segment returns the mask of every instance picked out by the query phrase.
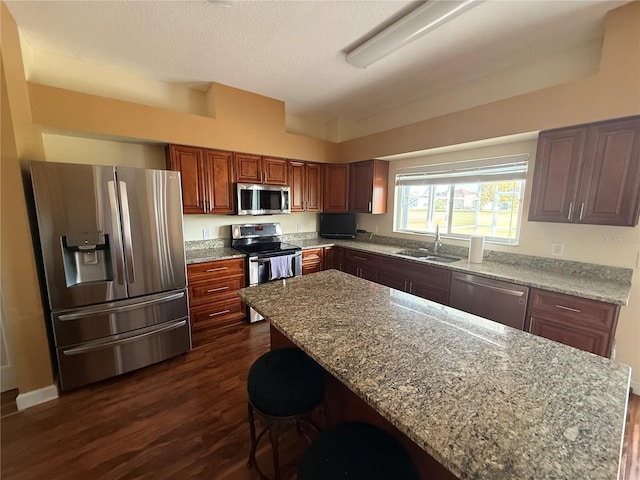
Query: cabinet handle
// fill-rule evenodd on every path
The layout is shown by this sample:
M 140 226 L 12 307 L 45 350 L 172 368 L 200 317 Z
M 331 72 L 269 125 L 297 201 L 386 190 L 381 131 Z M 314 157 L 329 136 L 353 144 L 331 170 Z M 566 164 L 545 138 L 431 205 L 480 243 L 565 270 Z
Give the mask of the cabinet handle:
M 581 310 L 579 309 L 574 308 L 561 305 L 555 305 L 555 307 L 561 309 L 577 313 L 581 313 Z
M 579 217 L 579 220 L 582 220 L 583 219 L 584 203 L 583 201 L 581 204 L 581 205 Z
M 568 220 L 571 220 L 573 206 L 573 202 L 570 202 L 569 207 L 568 216 Z
M 358 260 L 367 261 L 367 258 L 357 256 L 353 256 L 353 258 Z
M 368 212 L 370 213 L 372 210 L 372 203 L 370 200 L 368 203 Z
M 210 293 L 225 290 L 229 289 L 229 286 L 223 286 L 225 287 L 221 287 L 213 289 L 207 290 L 207 293 Z
M 228 309 L 223 311 L 214 313 L 208 315 L 209 317 L 213 317 L 225 314 L 230 312 L 230 310 Z
M 228 269 L 230 267 L 226 267 L 220 267 L 211 269 L 207 269 L 206 272 L 212 272 L 224 270 Z

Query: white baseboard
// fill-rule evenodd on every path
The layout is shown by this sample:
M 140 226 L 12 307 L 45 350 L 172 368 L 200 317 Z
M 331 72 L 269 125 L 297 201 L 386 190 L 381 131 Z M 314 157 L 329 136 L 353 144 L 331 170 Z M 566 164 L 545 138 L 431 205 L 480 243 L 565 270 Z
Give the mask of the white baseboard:
M 55 384 L 25 393 L 21 393 L 16 397 L 16 402 L 18 410 L 23 410 L 33 406 L 53 400 L 58 398 L 58 390 Z
M 640 395 L 640 382 L 635 381 L 631 380 L 630 385 L 633 391 L 633 394 L 638 395 Z
M 13 367 L 10 365 L 2 365 L 0 369 L 0 391 L 5 392 L 9 390 L 15 389 L 17 386 L 15 378 L 15 373 Z

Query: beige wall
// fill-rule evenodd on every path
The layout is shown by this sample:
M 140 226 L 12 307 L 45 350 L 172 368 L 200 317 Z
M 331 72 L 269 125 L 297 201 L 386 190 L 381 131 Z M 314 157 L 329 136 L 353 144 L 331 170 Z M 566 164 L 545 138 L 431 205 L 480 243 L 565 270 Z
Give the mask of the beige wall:
M 640 27 L 640 2 L 633 2 L 611 12 L 607 17 L 600 67 L 598 74 L 586 78 L 520 95 L 375 134 L 340 143 L 340 161 L 353 161 L 395 154 L 422 150 L 492 138 L 636 114 L 640 112 Z
M 41 137 L 31 124 L 29 104 L 16 27 L 4 4 L 0 8 L 2 58 L 1 93 L 1 154 L 0 233 L 0 261 L 1 283 L 0 292 L 4 309 L 3 315 L 15 370 L 17 386 L 21 394 L 49 386 L 53 381 L 49 357 L 43 312 L 22 182 L 21 159 L 45 159 Z
M 335 161 L 337 157 L 337 144 L 285 132 L 284 104 L 279 101 L 219 84 L 213 84 L 208 99 L 213 104 L 207 107 L 215 113 L 215 118 L 196 115 L 37 84 L 29 82 L 28 87 L 34 123 L 54 130 L 86 136 L 100 136 L 115 139 L 134 139 L 141 141 L 181 144 L 323 162 Z

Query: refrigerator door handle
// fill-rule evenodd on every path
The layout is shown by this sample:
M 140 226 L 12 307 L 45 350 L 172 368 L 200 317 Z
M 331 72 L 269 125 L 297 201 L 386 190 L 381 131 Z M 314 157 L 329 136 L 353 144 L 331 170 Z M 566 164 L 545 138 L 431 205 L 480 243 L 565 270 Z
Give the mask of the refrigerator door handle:
M 127 272 L 127 278 L 129 283 L 135 283 L 135 272 L 133 248 L 132 244 L 131 225 L 130 213 L 128 199 L 127 184 L 123 181 L 118 181 L 119 186 L 120 200 L 122 216 L 122 226 L 125 261 Z
M 115 182 L 111 180 L 107 182 L 110 206 L 111 209 L 112 225 L 113 232 L 119 232 L 120 228 L 117 201 L 115 189 Z M 123 260 L 120 248 L 115 249 L 117 283 L 120 285 L 124 285 L 123 270 Z
M 62 351 L 63 354 L 67 356 L 83 354 L 92 351 L 108 348 L 119 345 L 137 341 L 143 338 L 163 332 L 176 329 L 185 326 L 187 320 L 185 319 L 175 323 L 148 331 L 144 333 L 122 339 L 98 342 L 88 345 L 77 347 Z
M 117 307 L 98 309 L 76 313 L 63 314 L 57 318 L 61 321 L 70 321 L 102 314 L 107 314 L 127 311 L 137 309 L 141 307 L 162 303 L 175 300 L 184 297 L 185 293 L 183 292 L 179 292 L 174 294 L 160 298 L 156 298 Z

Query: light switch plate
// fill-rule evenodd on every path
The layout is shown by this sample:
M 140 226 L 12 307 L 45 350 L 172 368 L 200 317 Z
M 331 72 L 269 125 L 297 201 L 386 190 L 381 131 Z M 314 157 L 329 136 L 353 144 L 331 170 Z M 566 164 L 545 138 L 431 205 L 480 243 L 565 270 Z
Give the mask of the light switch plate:
M 204 239 L 209 239 L 211 238 L 211 234 L 210 229 L 206 228 L 202 230 L 203 238 Z

